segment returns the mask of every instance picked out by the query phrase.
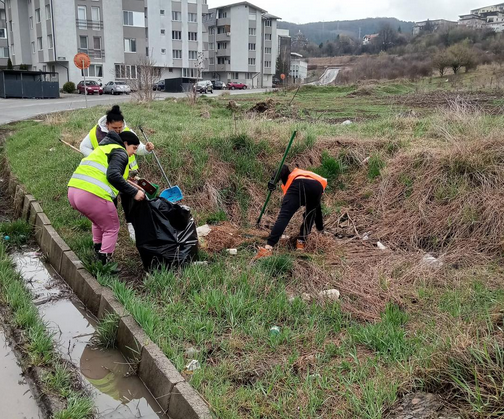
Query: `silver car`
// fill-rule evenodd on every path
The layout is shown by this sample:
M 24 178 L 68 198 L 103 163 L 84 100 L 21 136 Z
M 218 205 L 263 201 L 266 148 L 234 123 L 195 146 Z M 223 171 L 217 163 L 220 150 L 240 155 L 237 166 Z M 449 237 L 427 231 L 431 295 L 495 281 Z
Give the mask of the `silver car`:
M 106 94 L 120 94 L 122 93 L 129 94 L 131 93 L 131 89 L 129 85 L 128 86 L 125 82 L 117 81 L 109 81 L 103 88 L 103 92 Z

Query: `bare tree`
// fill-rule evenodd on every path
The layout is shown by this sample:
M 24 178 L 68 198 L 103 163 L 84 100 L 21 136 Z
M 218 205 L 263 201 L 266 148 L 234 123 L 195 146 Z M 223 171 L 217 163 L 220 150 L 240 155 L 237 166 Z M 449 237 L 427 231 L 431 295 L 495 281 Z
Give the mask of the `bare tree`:
M 197 100 L 197 94 L 196 83 L 202 78 L 202 74 L 204 67 L 204 62 L 205 58 L 203 52 L 198 52 L 197 56 L 197 60 L 195 64 L 194 64 L 196 71 L 196 82 L 187 92 L 187 96 L 191 105 L 195 104 Z
M 156 95 L 156 90 L 154 90 L 154 85 L 159 81 L 160 75 L 160 68 L 155 66 L 155 61 L 148 57 L 144 57 L 139 59 L 136 66 L 136 77 L 135 79 L 131 73 L 127 81 L 130 86 L 134 96 L 138 101 L 145 102 L 149 102 L 155 99 Z

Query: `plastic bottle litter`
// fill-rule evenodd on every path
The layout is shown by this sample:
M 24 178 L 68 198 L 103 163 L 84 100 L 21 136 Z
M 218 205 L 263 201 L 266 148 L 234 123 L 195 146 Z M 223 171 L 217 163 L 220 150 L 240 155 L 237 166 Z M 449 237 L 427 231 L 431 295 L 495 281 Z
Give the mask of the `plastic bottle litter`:
M 201 366 L 198 360 L 194 360 L 193 358 L 186 366 L 185 369 L 186 371 L 190 371 L 192 372 L 201 368 Z
M 7 241 L 11 240 L 10 239 L 10 236 L 6 235 L 5 237 L 4 235 L 4 240 Z
M 342 125 L 351 125 L 353 122 L 350 120 L 345 120 L 345 121 L 340 124 Z
M 381 250 L 385 250 L 388 248 L 384 245 L 383 245 L 379 240 L 376 244 L 379 249 Z
M 339 290 L 335 289 L 328 289 L 330 290 L 325 290 L 320 292 L 319 295 L 320 297 L 332 300 L 338 300 L 340 296 L 340 294 Z
M 442 262 L 430 254 L 428 253 L 424 255 L 421 262 L 423 266 L 428 266 L 436 268 L 443 266 L 443 262 Z
M 234 248 L 231 248 L 226 250 L 228 254 L 229 253 L 231 255 L 237 255 L 238 251 L 238 250 Z
M 276 336 L 280 334 L 280 327 L 276 326 L 272 326 L 269 331 L 271 336 Z
M 197 261 L 193 262 L 193 265 L 202 266 L 208 266 L 208 261 Z

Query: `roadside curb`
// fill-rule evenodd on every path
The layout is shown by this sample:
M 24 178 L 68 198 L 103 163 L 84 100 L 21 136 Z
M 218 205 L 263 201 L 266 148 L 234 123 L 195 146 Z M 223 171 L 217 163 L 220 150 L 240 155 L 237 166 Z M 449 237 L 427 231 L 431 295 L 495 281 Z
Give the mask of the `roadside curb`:
M 203 399 L 189 384 L 156 344 L 152 342 L 135 320 L 115 297 L 111 290 L 99 284 L 97 280 L 84 269 L 82 262 L 59 235 L 44 212 L 41 206 L 32 195 L 26 192 L 25 188 L 11 172 L 8 162 L 4 158 L 4 172 L 8 193 L 14 197 L 14 216 L 29 222 L 34 227 L 35 237 L 42 251 L 47 257 L 52 266 L 72 289 L 76 295 L 91 313 L 100 319 L 107 314 L 116 314 L 120 319 L 117 340 L 119 348 L 127 360 L 138 366 L 138 375 L 166 413 L 172 419 L 209 419 L 213 417 L 207 404 Z

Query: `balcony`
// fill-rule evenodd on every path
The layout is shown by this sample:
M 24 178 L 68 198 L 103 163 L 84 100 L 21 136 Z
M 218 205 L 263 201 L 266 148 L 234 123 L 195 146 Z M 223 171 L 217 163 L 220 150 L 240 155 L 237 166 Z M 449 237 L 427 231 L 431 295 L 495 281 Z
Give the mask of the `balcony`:
M 79 30 L 80 29 L 84 29 L 101 30 L 103 29 L 103 21 L 84 20 L 80 19 L 76 19 L 76 24 Z
M 102 50 L 98 50 L 90 49 L 79 48 L 78 51 L 78 52 L 82 53 L 86 53 L 91 59 L 104 59 L 105 57 L 105 53 L 103 49 Z
M 215 40 L 216 42 L 221 41 L 229 41 L 230 39 L 230 32 L 226 32 L 228 33 L 224 33 L 216 34 L 215 36 Z
M 231 56 L 229 47 L 224 49 L 220 49 L 216 50 L 216 56 L 222 57 L 227 56 Z

